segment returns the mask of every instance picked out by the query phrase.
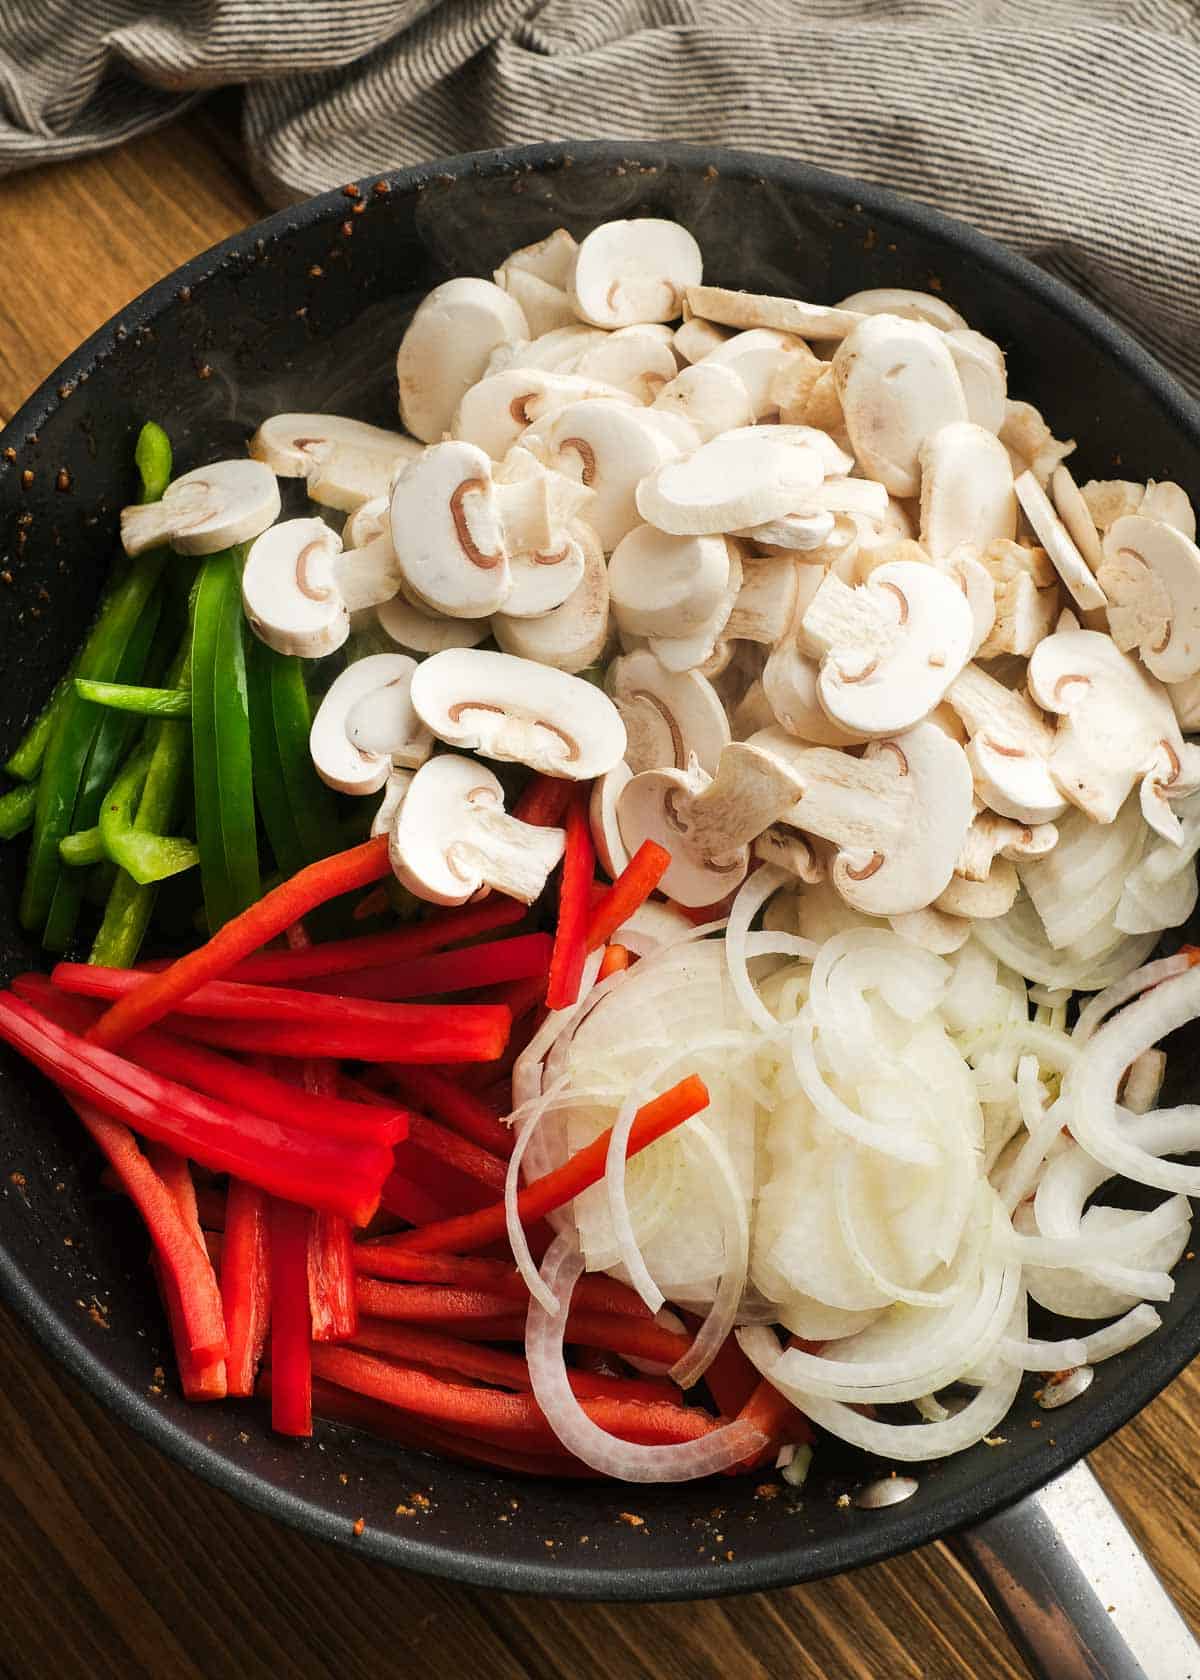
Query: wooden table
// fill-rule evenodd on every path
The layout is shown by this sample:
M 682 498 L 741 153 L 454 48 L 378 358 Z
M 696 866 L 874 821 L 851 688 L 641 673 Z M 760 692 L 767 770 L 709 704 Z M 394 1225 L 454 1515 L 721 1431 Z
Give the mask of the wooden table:
M 818 1585 L 738 1600 L 683 1605 L 606 1607 L 505 1598 L 407 1576 L 313 1543 L 239 1506 L 176 1466 L 115 1422 L 40 1352 L 21 1325 L 0 1309 L 0 1600 L 4 1617 L 0 1674 L 14 1677 L 280 1680 L 319 1674 L 366 1680 L 407 1672 L 482 1674 L 489 1680 L 724 1677 L 728 1680 L 951 1680 L 1008 1680 L 1024 1672 L 972 1583 L 940 1546 Z M 0 182 L 0 422 L 84 338 L 136 293 L 195 253 L 260 216 L 263 207 L 238 170 L 217 119 L 201 113 L 120 151 Z M 1178 1381 L 1095 1458 L 1095 1466 L 1194 1625 L 1200 1626 L 1200 1574 L 1194 1561 L 1200 1485 L 1194 1441 L 1200 1414 L 1200 1375 L 1193 1371 Z

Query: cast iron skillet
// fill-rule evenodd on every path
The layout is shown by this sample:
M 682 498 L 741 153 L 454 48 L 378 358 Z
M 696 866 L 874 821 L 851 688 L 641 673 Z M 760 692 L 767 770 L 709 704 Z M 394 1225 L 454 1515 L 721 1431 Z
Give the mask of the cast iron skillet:
M 28 400 L 0 441 L 0 754 L 9 751 L 84 632 L 116 540 L 116 510 L 132 496 L 131 444 L 143 418 L 159 419 L 173 436 L 179 470 L 240 450 L 260 418 L 279 409 L 327 409 L 395 425 L 393 353 L 414 300 L 451 273 L 488 274 L 505 253 L 563 223 L 579 235 L 601 219 L 647 213 L 676 217 L 695 232 L 713 282 L 828 301 L 865 286 L 899 285 L 941 291 L 1008 352 L 1011 389 L 1044 408 L 1060 436 L 1078 435 L 1081 476 L 1171 477 L 1200 493 L 1200 413 L 1156 363 L 1098 312 L 1042 272 L 964 226 L 887 192 L 780 159 L 699 147 L 606 142 L 481 153 L 362 182 L 277 214 L 193 261 L 145 293 L 85 344 Z M 1160 1334 L 1099 1368 L 1091 1390 L 1042 1428 L 1030 1378 L 1002 1432 L 1008 1442 L 918 1469 L 919 1492 L 887 1510 L 839 1509 L 836 1499 L 879 1468 L 835 1443 L 822 1444 L 804 1497 L 755 1498 L 755 1479 L 653 1489 L 537 1483 L 440 1462 L 322 1427 L 323 1452 L 271 1438 L 257 1405 L 188 1408 L 173 1389 L 153 1391 L 155 1365 L 171 1366 L 140 1232 L 120 1203 L 102 1197 L 79 1130 L 47 1086 L 7 1052 L 0 1060 L 0 1123 L 5 1201 L 0 1238 L 0 1287 L 51 1351 L 136 1429 L 222 1488 L 314 1535 L 348 1544 L 356 1517 L 367 1519 L 355 1548 L 372 1557 L 478 1585 L 572 1596 L 654 1600 L 795 1584 L 916 1546 L 1008 1507 L 1087 1453 L 1152 1398 L 1200 1349 L 1200 1268 L 1183 1267 Z M 39 959 L 15 923 L 21 853 L 13 847 L 0 862 L 0 979 Z M 394 1516 L 398 1490 L 428 1489 L 431 1507 L 406 1520 Z M 1189 1076 L 1196 1045 L 1189 1040 L 1174 1055 Z

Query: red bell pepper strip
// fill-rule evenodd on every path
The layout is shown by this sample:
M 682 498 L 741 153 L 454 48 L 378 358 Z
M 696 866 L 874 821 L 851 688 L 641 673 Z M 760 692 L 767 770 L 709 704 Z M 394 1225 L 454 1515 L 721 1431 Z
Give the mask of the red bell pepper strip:
M 167 1313 L 183 1395 L 190 1401 L 221 1400 L 228 1394 L 225 1353 L 198 1358 L 192 1351 L 181 1299 L 175 1279 L 156 1264 L 155 1268 Z M 207 1254 L 199 1220 L 194 1183 L 186 1159 L 161 1144 L 149 1143 L 146 1150 L 147 1158 L 172 1197 L 193 1242 Z
M 0 994 L 0 1039 L 12 1045 L 63 1088 L 156 1142 L 164 1143 L 211 1170 L 230 1173 L 309 1206 L 341 1213 L 360 1225 L 368 1223 L 378 1203 L 379 1190 L 391 1164 L 391 1151 L 377 1145 L 353 1143 L 299 1130 L 200 1095 L 65 1030 L 11 994 Z
M 563 778 L 555 778 L 537 772 L 530 778 L 513 807 L 512 814 L 516 819 L 534 826 L 552 827 L 561 826 L 574 787 L 573 783 Z
M 453 1385 L 422 1371 L 340 1347 L 315 1347 L 312 1351 L 313 1375 L 425 1417 L 484 1433 L 499 1431 L 509 1437 L 527 1437 L 541 1448 L 556 1439 L 531 1394 L 510 1394 L 493 1389 Z M 649 1444 L 676 1443 L 700 1437 L 714 1428 L 714 1419 L 698 1409 L 658 1402 L 624 1401 L 597 1398 L 581 1400 L 582 1409 L 602 1428 L 623 1439 Z
M 358 1004 L 357 1009 L 405 1011 L 403 1029 L 387 1018 L 367 1024 L 334 1011 L 330 1019 L 321 1022 L 221 1019 L 181 1015 L 169 1017 L 171 1033 L 212 1047 L 298 1059 L 326 1057 L 342 1060 L 431 1062 L 439 1064 L 493 1061 L 504 1049 L 511 1021 L 507 1009 L 492 1005 Z
M 550 963 L 552 944 L 549 934 L 530 933 L 431 955 L 399 963 L 309 979 L 300 984 L 312 993 L 392 1001 L 440 996 L 535 978 L 544 986 Z
M 385 877 L 389 869 L 387 836 L 379 836 L 362 845 L 311 864 L 229 921 L 208 941 L 151 978 L 135 992 L 120 999 L 91 1030 L 92 1041 L 112 1049 L 173 1011 L 202 984 L 222 978 L 233 965 L 261 948 L 321 904 Z
M 385 1181 L 381 1191 L 380 1208 L 384 1213 L 395 1216 L 413 1226 L 425 1225 L 456 1216 L 454 1207 L 438 1194 L 439 1186 L 416 1182 L 411 1175 L 393 1171 Z
M 518 1195 L 518 1214 L 524 1225 L 567 1203 L 604 1177 L 611 1127 L 562 1165 L 522 1189 Z M 506 1232 L 505 1208 L 502 1202 L 481 1211 L 402 1234 L 394 1239 L 397 1245 L 415 1251 L 461 1253 L 479 1249 L 503 1237 Z M 691 1074 L 638 1110 L 630 1135 L 627 1155 L 631 1157 L 706 1107 L 709 1100 L 707 1088 L 697 1076 Z
M 321 1212 L 311 1215 L 308 1248 L 308 1284 L 312 1340 L 322 1342 L 342 1341 L 353 1337 L 359 1325 L 351 1228 L 344 1218 Z
M 357 1271 L 363 1276 L 400 1281 L 448 1285 L 479 1290 L 525 1307 L 529 1299 L 528 1286 L 511 1262 L 477 1257 L 417 1253 L 394 1245 L 392 1238 L 376 1238 L 356 1243 L 354 1254 Z M 574 1306 L 609 1313 L 616 1312 L 647 1320 L 651 1314 L 634 1290 L 602 1273 L 584 1274 L 578 1281 L 572 1298 Z
M 705 1373 L 704 1380 L 715 1403 L 723 1416 L 732 1419 L 738 1416 L 753 1394 L 760 1380 L 759 1373 L 742 1352 L 734 1336 L 730 1334 Z
M 411 1364 L 418 1364 L 517 1392 L 531 1392 L 532 1385 L 525 1357 L 421 1327 L 364 1317 L 351 1344 L 359 1350 L 380 1354 Z M 568 1379 L 574 1393 L 582 1398 L 605 1398 L 670 1403 L 671 1397 L 662 1383 L 618 1376 L 603 1376 L 580 1370 L 568 1370 Z M 678 1404 L 679 1390 L 675 1390 L 674 1399 Z
M 231 1396 L 252 1396 L 267 1336 L 270 1314 L 270 1280 L 268 1199 L 259 1188 L 234 1178 L 228 1188 L 220 1256 L 220 1282 L 229 1339 L 229 1350 L 226 1363 L 228 1391 Z
M 780 1447 L 789 1444 L 811 1444 L 816 1438 L 810 1421 L 765 1378 L 761 1378 L 737 1415 L 750 1423 L 767 1437 L 766 1444 L 741 1469 L 753 1468 L 772 1460 Z M 819 1352 L 824 1344 L 791 1337 L 787 1346 L 798 1346 L 808 1351 Z
M 270 1210 L 272 1428 L 281 1434 L 303 1438 L 312 1434 L 311 1378 L 311 1331 L 308 1283 L 308 1248 L 310 1217 L 306 1208 L 275 1199 Z
M 557 922 L 545 1004 L 551 1011 L 566 1008 L 577 1001 L 586 953 L 590 889 L 595 870 L 595 854 L 588 817 L 586 788 L 575 790 L 567 809 L 565 847 L 561 871 Z
M 597 976 L 598 981 L 608 978 L 612 973 L 623 971 L 629 967 L 631 958 L 629 950 L 618 944 L 607 944 Z
M 586 949 L 592 951 L 609 942 L 617 931 L 649 897 L 664 876 L 671 861 L 671 854 L 655 842 L 646 839 L 639 847 L 628 864 L 592 909 L 586 933 Z
M 513 1133 L 487 1104 L 455 1081 L 433 1068 L 387 1064 L 381 1070 L 396 1089 L 406 1104 L 439 1121 L 448 1128 L 501 1158 L 510 1155 L 513 1147 Z
M 495 1194 L 503 1194 L 506 1174 L 506 1163 L 494 1154 L 425 1116 L 414 1113 L 410 1122 L 408 1146 L 420 1150 L 475 1181 Z
M 507 1006 L 511 1011 L 514 1023 L 521 1021 L 545 1003 L 546 975 L 541 975 L 513 981 L 496 986 L 489 991 L 487 1001 Z

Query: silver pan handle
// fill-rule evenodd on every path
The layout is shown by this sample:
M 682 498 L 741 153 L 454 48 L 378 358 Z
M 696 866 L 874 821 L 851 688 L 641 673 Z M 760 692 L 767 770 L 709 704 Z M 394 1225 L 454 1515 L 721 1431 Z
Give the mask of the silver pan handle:
M 1046 1487 L 998 1515 L 953 1537 L 948 1543 L 974 1577 L 1038 1680 L 1200 1680 L 1200 1647 L 1089 1466 L 1082 1461 Z

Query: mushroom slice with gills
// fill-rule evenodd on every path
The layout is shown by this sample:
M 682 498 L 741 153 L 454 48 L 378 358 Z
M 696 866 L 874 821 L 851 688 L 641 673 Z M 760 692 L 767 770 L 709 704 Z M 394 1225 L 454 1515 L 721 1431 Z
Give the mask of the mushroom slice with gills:
M 818 885 L 826 879 L 827 872 L 824 858 L 812 840 L 787 824 L 780 822 L 771 825 L 758 836 L 751 848 L 753 857 L 759 861 L 783 869 L 807 885 Z
M 564 830 L 527 824 L 505 812 L 503 784 L 484 764 L 457 754 L 442 754 L 428 761 L 414 776 L 393 819 L 389 835 L 389 856 L 394 874 L 414 895 L 428 902 L 450 906 L 465 903 L 487 888 L 531 905 L 540 896 L 565 847 Z
M 922 909 L 890 917 L 889 922 L 893 932 L 910 944 L 940 956 L 951 955 L 966 943 L 972 933 L 970 920 L 944 912 L 932 905 Z
M 703 319 L 744 330 L 764 328 L 790 333 L 804 339 L 844 339 L 864 317 L 858 312 L 781 297 L 695 284 L 688 288 L 685 299 L 692 314 Z
M 434 288 L 420 304 L 401 341 L 396 362 L 401 417 L 408 431 L 426 443 L 438 442 L 449 429 L 454 413 L 465 392 L 480 379 L 496 347 L 530 339 L 531 333 L 521 306 L 499 286 L 479 278 L 459 277 Z
M 476 444 L 496 460 L 502 460 L 513 446 L 520 441 L 527 428 L 583 401 L 600 399 L 634 407 L 638 399 L 615 386 L 565 372 L 517 366 L 481 379 L 466 391 L 454 415 L 451 430 L 455 438 Z
M 382 494 L 363 503 L 349 514 L 342 528 L 341 538 L 345 550 L 365 547 L 381 535 L 390 535 L 390 495 Z
M 989 920 L 1005 914 L 1015 901 L 1020 884 L 1015 865 L 1004 859 L 997 859 L 985 881 L 974 881 L 955 873 L 948 885 L 935 901 L 934 908 L 944 914 L 965 919 L 968 923 L 973 920 Z
M 1182 841 L 1182 827 L 1169 801 L 1200 786 L 1200 747 L 1184 743 L 1167 690 L 1135 659 L 1120 650 L 1108 635 L 1076 628 L 1059 630 L 1041 642 L 1029 661 L 1028 678 L 1032 699 L 1059 717 L 1049 769 L 1060 792 L 1096 823 L 1112 823 L 1136 784 L 1145 821 L 1166 840 Z
M 844 477 L 829 477 L 821 484 L 797 496 L 795 508 L 786 514 L 735 533 L 739 536 L 766 546 L 803 552 L 822 547 L 832 533 L 838 514 L 849 515 L 879 529 L 887 513 L 889 497 L 883 487 L 869 480 Z M 808 432 L 810 428 L 776 428 L 787 431 Z
M 655 410 L 680 416 L 692 425 L 703 443 L 729 430 L 742 428 L 753 424 L 754 414 L 745 383 L 733 368 L 705 359 L 678 372 L 656 395 L 652 405 Z
M 523 658 L 488 650 L 452 649 L 432 656 L 419 665 L 412 682 L 412 703 L 422 721 L 442 742 L 506 762 L 519 762 L 550 775 L 581 782 L 604 773 L 625 755 L 626 731 L 617 708 L 608 696 L 586 680 Z
M 817 661 L 809 656 L 793 632 L 776 644 L 765 665 L 762 680 L 764 696 L 776 722 L 789 733 L 805 743 L 842 747 L 861 743 L 866 737 L 841 727 L 828 717 L 818 698 L 819 667 Z
M 266 464 L 279 477 L 306 479 L 308 495 L 314 502 L 350 513 L 365 503 L 387 494 L 397 466 L 420 455 L 423 445 L 404 435 L 341 416 L 301 413 L 276 415 L 264 422 L 250 439 L 249 452 L 251 457 Z
M 449 618 L 408 599 L 401 589 L 390 601 L 380 604 L 375 610 L 378 624 L 387 636 L 399 646 L 414 653 L 425 655 L 443 651 L 448 648 L 473 647 L 486 640 L 491 632 L 490 619 Z
M 920 541 L 933 560 L 941 560 L 964 542 L 982 550 L 991 540 L 1016 538 L 1017 505 L 1009 456 L 994 434 L 966 420 L 949 424 L 926 438 L 919 452 L 921 475 L 921 510 Z
M 1053 850 L 1058 840 L 1058 831 L 1052 823 L 1029 824 L 1017 822 L 984 808 L 975 815 L 956 864 L 955 875 L 971 882 L 982 883 L 990 877 L 997 858 L 1014 863 L 1042 857 Z
M 634 774 L 624 759 L 593 783 L 589 801 L 589 823 L 597 857 L 604 871 L 614 880 L 630 863 L 630 855 L 622 838 L 616 809 L 621 794 Z
M 1061 441 L 1055 438 L 1041 413 L 1029 403 L 1006 399 L 1004 422 L 998 434 L 1013 459 L 1014 476 L 1028 468 L 1043 488 L 1048 485 L 1056 467 L 1077 448 L 1074 440 Z
M 616 545 L 609 562 L 610 601 L 617 624 L 623 631 L 646 636 L 684 637 L 704 626 L 722 601 L 729 586 L 730 563 L 728 546 L 723 536 L 673 537 L 649 525 L 637 525 Z
M 724 639 L 727 624 L 742 584 L 742 565 L 740 551 L 731 540 L 727 544 L 729 571 L 726 589 L 714 609 L 703 623 L 679 635 L 651 635 L 648 640 L 649 648 L 669 671 L 680 672 L 704 667 L 709 675 L 719 674 L 728 663 L 730 643 Z
M 617 802 L 618 827 L 624 848 L 631 856 L 648 839 L 668 849 L 671 859 L 658 887 L 673 902 L 689 909 L 715 904 L 739 886 L 749 867 L 749 839 L 756 837 L 761 825 L 740 844 L 729 844 L 722 829 L 720 854 L 714 854 L 693 831 L 696 800 L 717 784 L 694 762 L 687 770 L 647 770 L 633 776 L 620 793 Z
M 1136 511 L 1142 516 L 1173 527 L 1193 543 L 1196 539 L 1197 531 L 1196 516 L 1190 499 L 1182 487 L 1171 481 L 1151 481 L 1147 482 L 1143 499 Z
M 733 640 L 746 640 L 774 647 L 786 636 L 794 620 L 798 602 L 802 562 L 789 552 L 764 557 L 746 556 L 743 560 L 742 585 L 726 626 L 726 635 Z
M 1043 546 L 1071 597 L 1084 614 L 1106 607 L 1106 596 L 1032 470 L 1027 470 L 1015 479 L 1016 494 L 1039 543 Z
M 877 568 L 864 585 L 851 589 L 833 575 L 826 576 L 800 622 L 805 638 L 822 651 L 817 697 L 829 717 L 842 728 L 867 737 L 891 735 L 911 727 L 937 705 L 968 660 L 973 641 L 974 618 L 960 585 L 928 565 L 900 560 Z
M 672 461 L 642 479 L 637 488 L 636 504 L 641 517 L 661 530 L 676 535 L 710 535 L 744 530 L 789 513 L 798 496 L 817 487 L 825 477 L 821 455 L 809 444 L 772 436 L 778 428 L 753 426 L 728 432 L 707 442 L 684 459 Z
M 571 595 L 558 607 L 536 618 L 519 618 L 501 614 L 494 615 L 490 624 L 496 641 L 504 652 L 570 673 L 581 671 L 599 661 L 609 641 L 609 603 L 608 576 L 600 541 L 589 525 L 577 521 L 568 531 L 569 538 L 583 553 L 583 576 Z
M 350 631 L 349 612 L 338 583 L 337 566 L 342 553 L 340 537 L 318 517 L 282 521 L 261 534 L 250 547 L 242 572 L 242 600 L 246 618 L 255 635 L 278 653 L 309 658 L 323 657 L 343 645 Z
M 572 317 L 572 322 L 541 333 L 531 340 L 498 347 L 492 354 L 482 377 L 486 377 L 515 368 L 571 373 L 578 358 L 590 344 L 597 342 L 606 336 L 601 330 L 580 324 Z
M 861 470 L 897 497 L 912 497 L 920 490 L 920 449 L 926 438 L 952 422 L 967 420 L 966 401 L 953 358 L 942 334 L 925 322 L 878 314 L 865 319 L 839 346 L 832 363 L 832 372 L 855 457 Z
M 512 554 L 510 561 L 512 584 L 504 603 L 504 617 L 536 619 L 560 607 L 572 596 L 583 580 L 586 564 L 583 546 L 564 528 L 557 533 L 550 550 L 531 550 Z
M 665 341 L 649 326 L 631 326 L 601 335 L 599 340 L 587 346 L 571 370 L 576 376 L 594 380 L 627 392 L 640 403 L 649 404 L 676 375 L 678 368 L 670 340 Z
M 406 770 L 393 770 L 388 776 L 384 786 L 383 797 L 372 821 L 370 833 L 373 839 L 388 834 L 413 777 L 413 772 Z
M 775 752 L 786 754 L 804 782 L 804 792 L 784 818 L 789 824 L 832 842 L 838 849 L 831 868 L 832 883 L 847 902 L 866 914 L 891 916 L 921 910 L 932 904 L 948 886 L 974 813 L 974 793 L 970 768 L 964 750 L 934 724 L 923 722 L 893 738 L 869 742 L 861 757 L 823 747 L 801 748 L 781 730 L 770 731 L 746 744 L 771 742 Z
M 872 288 L 856 292 L 841 300 L 837 307 L 841 310 L 866 315 L 887 314 L 913 320 L 923 321 L 945 333 L 966 328 L 967 322 L 960 313 L 937 294 L 901 288 Z
M 646 323 L 667 323 L 679 317 L 685 292 L 700 282 L 703 269 L 701 250 L 692 235 L 677 222 L 654 218 L 606 222 L 595 228 L 580 242 L 572 271 L 571 292 L 576 315 L 590 324 L 611 329 Z
M 1108 601 L 1108 625 L 1115 644 L 1124 652 L 1136 647 L 1149 671 L 1164 683 L 1180 683 L 1200 672 L 1200 549 L 1176 527 L 1139 514 L 1119 518 L 1104 536 L 1102 561 L 1097 580 Z
M 1010 689 L 976 664 L 968 665 L 947 691 L 947 702 L 960 717 L 971 739 L 966 750 L 980 798 L 996 813 L 1020 823 L 1038 825 L 1052 822 L 1067 810 L 1067 802 L 1051 774 L 1049 763 L 1055 741 L 1055 730 L 1028 696 Z
M 352 663 L 336 678 L 321 701 L 310 730 L 310 751 L 318 776 L 335 790 L 354 795 L 371 794 L 383 787 L 394 768 L 417 769 L 432 752 L 432 736 L 417 717 L 410 700 L 411 678 L 418 664 L 406 655 L 385 653 L 365 657 Z
M 611 552 L 640 521 L 635 498 L 640 483 L 666 463 L 674 462 L 699 440 L 689 426 L 682 435 L 671 416 L 636 407 L 623 393 L 622 402 L 590 401 L 573 403 L 556 414 L 542 435 L 549 463 L 567 476 L 577 479 L 596 493 L 587 515 L 606 552 Z
M 1058 464 L 1050 477 L 1050 492 L 1056 512 L 1092 573 L 1097 575 L 1103 562 L 1103 549 L 1098 528 L 1069 468 L 1064 464 Z
M 816 361 L 805 342 L 792 334 L 765 328 L 757 328 L 737 333 L 708 354 L 704 364 L 725 366 L 738 374 L 748 393 L 753 419 L 761 420 L 776 413 L 779 406 L 772 394 L 775 378 L 794 355 L 806 362 Z
M 946 332 L 945 341 L 954 360 L 966 401 L 968 420 L 997 435 L 1006 421 L 1007 375 L 1004 354 L 994 341 L 967 327 Z
M 721 752 L 731 738 L 726 710 L 711 682 L 696 671 L 669 672 L 650 651 L 640 651 L 616 659 L 607 671 L 606 687 L 624 721 L 627 738 L 625 761 L 632 773 L 661 768 L 686 769 L 693 757 L 707 774 L 715 774 Z
M 676 329 L 673 335 L 673 347 L 677 357 L 681 357 L 685 364 L 694 364 L 700 361 L 732 336 L 732 331 L 696 317 L 685 319 L 682 325 Z
M 120 535 L 125 554 L 133 557 L 167 542 L 178 553 L 203 556 L 256 538 L 277 520 L 281 507 L 277 478 L 270 468 L 260 461 L 242 458 L 215 462 L 184 474 L 170 482 L 160 501 L 126 507 L 120 513 Z

